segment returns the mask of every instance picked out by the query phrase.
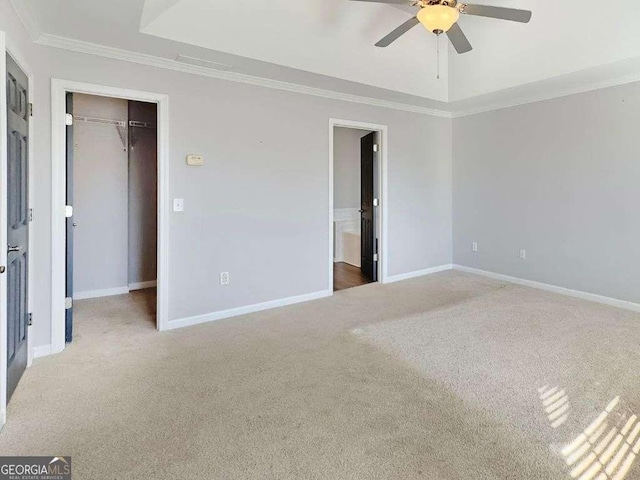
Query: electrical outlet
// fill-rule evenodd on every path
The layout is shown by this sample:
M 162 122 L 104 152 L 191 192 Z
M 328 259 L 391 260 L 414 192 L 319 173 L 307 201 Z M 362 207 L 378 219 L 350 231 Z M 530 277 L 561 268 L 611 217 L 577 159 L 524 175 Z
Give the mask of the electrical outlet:
M 176 212 L 183 212 L 184 210 L 184 199 L 182 198 L 174 198 L 173 201 L 173 211 Z
M 472 242 L 472 251 L 476 253 L 478 252 L 478 243 L 476 242 Z
M 522 249 L 520 251 L 519 258 L 523 260 L 526 260 L 526 250 Z
M 229 285 L 230 281 L 230 277 L 229 272 L 221 272 L 220 275 L 220 285 L 223 286 Z

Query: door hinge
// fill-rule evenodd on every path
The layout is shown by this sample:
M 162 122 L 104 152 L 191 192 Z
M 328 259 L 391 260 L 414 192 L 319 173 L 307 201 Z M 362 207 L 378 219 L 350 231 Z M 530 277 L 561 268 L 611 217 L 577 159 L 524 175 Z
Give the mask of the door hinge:
M 73 215 L 73 206 L 67 205 L 65 207 L 65 217 L 67 218 L 71 218 Z
M 32 326 L 33 322 L 33 315 L 34 314 L 30 313 L 28 315 L 28 326 Z
M 33 115 L 33 103 L 29 103 L 29 116 L 32 117 Z
M 72 309 L 73 305 L 73 301 L 72 297 L 65 297 L 65 309 L 67 310 Z
M 379 150 L 379 146 L 378 144 L 374 144 L 373 146 L 373 150 L 374 152 L 378 152 Z
M 34 215 L 33 212 L 33 208 L 30 208 L 29 211 L 29 222 L 33 222 Z
M 373 201 L 373 205 L 374 207 L 378 207 L 379 205 L 379 200 L 378 198 L 374 198 Z
M 65 118 L 65 122 L 67 126 L 71 126 L 73 125 L 73 121 L 74 119 L 72 114 L 67 113 Z
M 377 263 L 378 259 L 378 255 L 377 253 L 373 255 L 373 261 L 376 261 Z

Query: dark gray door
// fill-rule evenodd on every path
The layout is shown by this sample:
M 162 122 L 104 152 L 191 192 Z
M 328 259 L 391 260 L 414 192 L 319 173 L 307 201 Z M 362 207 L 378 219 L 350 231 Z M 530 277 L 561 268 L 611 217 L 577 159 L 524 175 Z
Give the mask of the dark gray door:
M 29 226 L 28 169 L 28 132 L 30 111 L 28 93 L 28 79 L 11 57 L 7 55 L 7 123 L 8 127 L 7 188 L 7 240 L 7 320 L 8 336 L 7 363 L 8 367 L 7 378 L 7 403 L 11 397 L 27 365 L 28 353 L 27 345 L 29 316 L 28 307 L 28 248 Z
M 360 210 L 361 216 L 361 269 L 363 274 L 373 282 L 377 282 L 377 258 L 376 237 L 374 203 L 374 158 L 375 154 L 374 147 L 377 133 L 373 132 L 361 139 L 361 206 Z
M 67 215 L 66 222 L 66 284 L 65 288 L 66 296 L 65 337 L 65 343 L 71 343 L 73 336 L 73 304 L 72 300 L 73 296 L 73 236 L 74 222 L 73 215 Z M 73 154 L 74 150 L 73 139 L 73 121 L 69 121 L 66 127 L 66 206 L 73 208 Z M 72 117 L 73 111 L 73 93 L 66 93 L 66 113 Z

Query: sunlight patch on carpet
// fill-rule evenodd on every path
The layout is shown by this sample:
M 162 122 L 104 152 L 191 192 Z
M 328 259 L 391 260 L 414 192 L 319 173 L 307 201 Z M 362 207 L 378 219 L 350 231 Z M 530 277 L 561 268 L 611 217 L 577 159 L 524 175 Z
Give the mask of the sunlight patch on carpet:
M 620 396 L 612 399 L 601 413 L 574 439 L 565 446 L 561 452 L 567 465 L 570 469 L 571 478 L 579 480 L 621 480 L 625 479 L 640 452 L 640 423 L 637 416 L 626 409 L 620 407 Z M 558 391 L 557 387 L 549 389 L 543 387 L 539 392 L 548 400 L 553 398 L 560 394 L 567 397 L 562 389 Z

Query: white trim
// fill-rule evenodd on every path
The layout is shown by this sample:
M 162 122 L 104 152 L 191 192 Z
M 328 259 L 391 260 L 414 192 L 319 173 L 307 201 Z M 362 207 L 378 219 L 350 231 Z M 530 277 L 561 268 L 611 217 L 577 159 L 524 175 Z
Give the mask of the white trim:
M 43 32 L 39 23 L 35 18 L 26 0 L 9 0 L 16 14 L 33 42 L 37 41 L 42 36 Z
M 559 98 L 640 81 L 640 73 L 634 73 L 603 81 L 584 84 L 580 86 L 544 93 L 523 96 L 509 100 L 498 101 L 459 111 L 453 111 L 423 107 L 323 89 L 249 75 L 188 64 L 165 58 L 101 45 L 44 33 L 33 41 L 40 45 L 72 51 L 191 74 L 259 86 L 336 100 L 357 103 L 444 118 L 457 118 Z M 448 108 L 454 110 L 456 102 L 444 102 Z M 470 97 L 459 102 L 471 100 L 477 97 Z
M 520 285 L 581 299 L 611 306 L 633 311 L 640 312 L 640 304 L 613 298 L 557 286 L 510 276 L 460 265 L 453 265 L 453 269 L 464 272 L 479 275 L 497 280 Z
M 315 300 L 331 296 L 333 292 L 328 290 L 297 296 L 241 307 L 195 316 L 178 319 L 168 322 L 167 330 L 180 328 L 225 319 L 247 314 L 304 302 Z
M 88 291 L 77 292 L 73 294 L 73 300 L 82 300 L 87 299 L 104 297 L 118 295 L 129 294 L 129 289 L 128 285 L 123 287 L 117 287 L 113 288 L 103 289 Z
M 340 100 L 446 118 L 458 118 L 578 94 L 640 81 L 640 73 L 636 72 L 618 77 L 595 82 L 584 83 L 580 86 L 566 88 L 550 92 L 523 96 L 509 100 L 491 102 L 461 111 L 453 111 L 456 102 L 442 102 L 449 105 L 451 110 L 437 109 L 381 100 L 374 98 L 348 94 L 263 78 L 188 64 L 179 61 L 101 45 L 70 38 L 44 33 L 39 23 L 35 18 L 25 0 L 9 0 L 17 15 L 34 43 L 45 46 L 110 58 L 119 60 L 232 81 Z M 458 102 L 464 102 L 478 97 L 468 97 Z
M 388 211 L 387 163 L 388 151 L 388 127 L 384 125 L 374 124 L 356 121 L 329 118 L 329 126 L 328 187 L 329 200 L 328 205 L 329 214 L 328 277 L 328 290 L 333 292 L 334 244 L 334 140 L 335 128 L 347 128 L 379 132 L 381 148 L 379 152 L 378 172 L 379 188 L 379 210 L 378 223 L 380 228 L 378 242 L 379 249 L 378 274 L 378 283 L 387 283 L 388 245 L 387 227 Z
M 451 113 L 446 111 L 417 106 L 328 90 L 228 71 L 218 70 L 201 66 L 188 64 L 174 60 L 82 41 L 48 34 L 43 34 L 35 43 L 41 45 L 134 63 L 191 74 L 286 91 L 336 100 L 399 110 L 439 117 L 451 118 Z
M 40 345 L 42 346 L 38 346 L 34 347 L 34 353 L 33 351 L 34 358 L 39 358 L 51 355 L 52 351 L 51 349 L 51 345 Z
M 454 266 L 450 264 L 445 264 L 447 265 L 443 265 L 403 274 L 395 275 L 387 278 L 387 283 L 390 283 L 402 281 L 414 278 L 433 274 L 445 271 L 451 270 Z
M 51 353 L 60 353 L 65 347 L 65 235 L 65 186 L 66 158 L 65 149 L 66 139 L 65 122 L 66 104 L 65 97 L 67 92 L 82 93 L 155 103 L 158 105 L 158 232 L 157 263 L 158 267 L 157 326 L 158 330 L 165 330 L 168 324 L 169 262 L 169 99 L 167 95 L 57 79 L 51 79 L 52 163 L 52 226 L 52 253 L 51 342 Z
M 6 65 L 6 37 L 4 32 L 0 31 L 0 50 L 2 54 L 0 60 L 0 76 L 2 84 L 0 91 L 0 246 L 7 246 L 7 125 L 6 80 L 7 76 Z M 5 425 L 6 421 L 7 375 L 7 286 L 6 273 L 0 275 L 0 429 Z M 7 255 L 6 248 L 0 248 L 0 265 L 7 266 Z
M 640 82 L 640 73 L 634 73 L 620 77 L 558 90 L 545 93 L 534 94 L 510 100 L 498 101 L 461 111 L 452 113 L 452 118 L 460 118 L 488 112 L 511 108 L 540 102 L 589 92 L 628 84 L 636 82 Z M 471 96 L 467 101 L 473 99 Z
M 155 280 L 151 281 L 146 281 L 142 282 L 130 283 L 128 286 L 129 291 L 141 290 L 142 289 L 152 288 L 157 286 L 157 282 L 158 281 Z
M 127 294 L 132 291 L 156 287 L 157 285 L 157 280 L 133 283 L 126 286 L 112 288 L 78 292 L 74 293 L 73 298 L 75 300 L 80 300 Z

